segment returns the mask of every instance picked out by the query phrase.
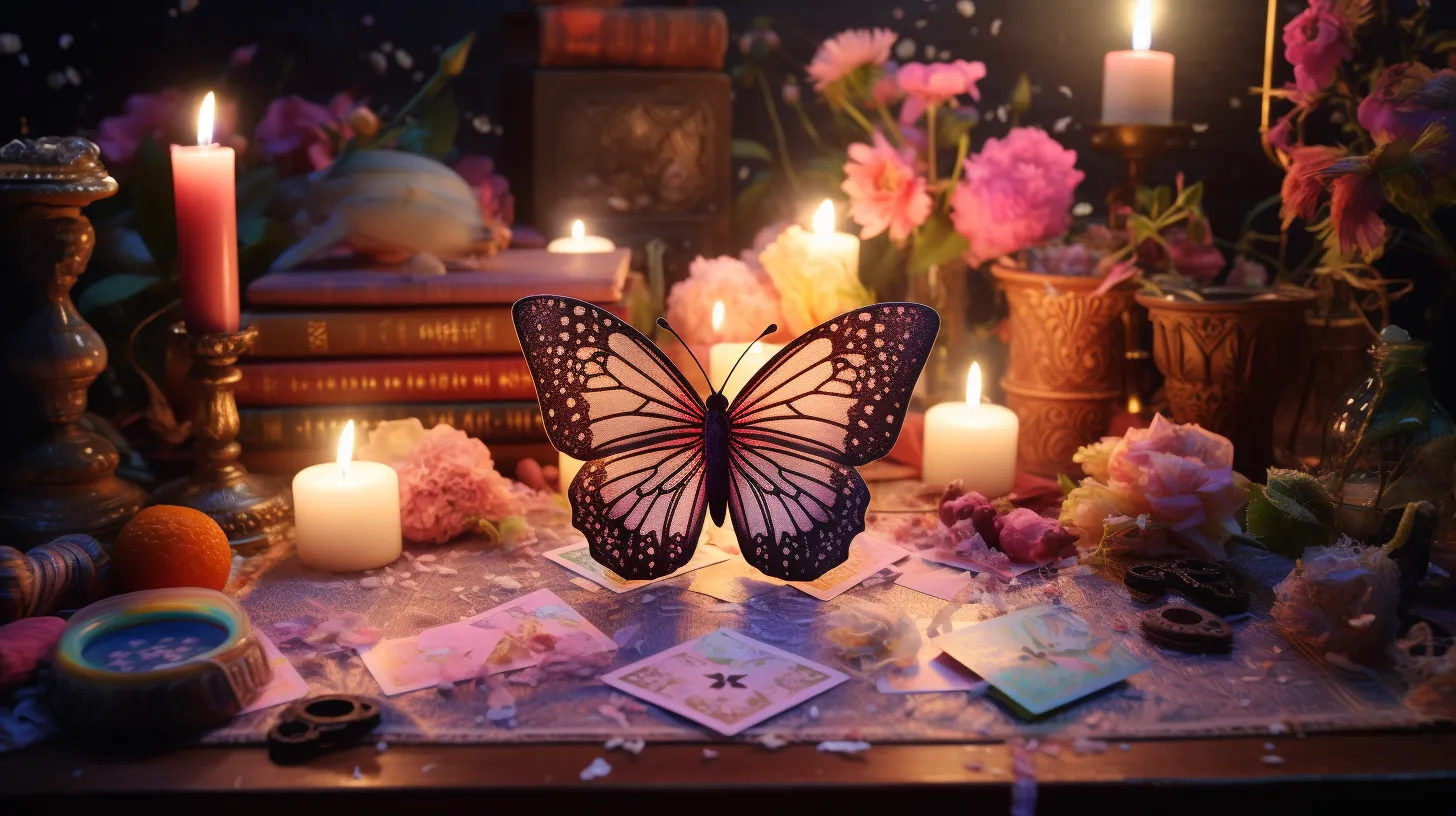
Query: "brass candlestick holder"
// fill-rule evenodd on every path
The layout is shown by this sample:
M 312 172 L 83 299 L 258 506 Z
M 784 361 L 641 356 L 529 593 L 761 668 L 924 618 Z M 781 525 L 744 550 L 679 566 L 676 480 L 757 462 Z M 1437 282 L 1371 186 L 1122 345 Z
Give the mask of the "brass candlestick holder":
M 257 328 L 250 326 L 236 333 L 191 335 L 180 323 L 172 331 L 184 335 L 193 360 L 188 376 L 199 386 L 201 393 L 194 422 L 196 464 L 192 474 L 159 487 L 151 503 L 184 505 L 204 512 L 220 524 L 235 551 L 245 555 L 264 551 L 292 536 L 293 502 L 291 490 L 282 480 L 249 473 L 238 460 L 242 449 L 236 438 L 241 427 L 233 388 L 243 377 L 236 360 L 256 340 Z
M 84 534 L 108 541 L 147 501 L 141 488 L 114 475 L 121 456 L 111 441 L 82 424 L 90 384 L 107 368 L 107 351 L 101 336 L 79 315 L 69 292 L 91 257 L 96 234 L 81 207 L 115 194 L 119 186 L 100 161 L 97 146 L 80 137 L 49 137 L 35 140 L 14 140 L 0 148 L 0 270 L 21 282 L 24 305 L 7 317 L 6 365 L 11 378 L 27 385 L 35 397 L 22 420 L 3 429 L 7 440 L 4 488 L 0 493 L 0 528 L 9 543 L 25 549 L 66 534 Z
M 1137 190 L 1142 184 L 1146 163 L 1166 153 L 1185 148 L 1189 145 L 1193 132 L 1192 126 L 1181 122 L 1165 125 L 1121 124 L 1103 124 L 1095 125 L 1091 131 L 1091 143 L 1095 148 L 1120 155 L 1127 163 L 1127 171 L 1124 181 L 1110 190 L 1107 197 L 1109 227 L 1119 230 L 1126 226 L 1126 218 L 1123 214 L 1124 208 L 1133 206 Z

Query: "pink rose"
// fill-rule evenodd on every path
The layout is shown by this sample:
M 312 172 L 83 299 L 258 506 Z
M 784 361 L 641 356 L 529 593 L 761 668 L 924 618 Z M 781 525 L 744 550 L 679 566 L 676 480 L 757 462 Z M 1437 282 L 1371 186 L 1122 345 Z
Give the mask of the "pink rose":
M 1053 519 L 1046 518 L 1027 508 L 1017 508 L 999 518 L 999 539 L 998 548 L 1016 562 L 1027 563 L 1038 563 L 1075 554 L 1077 537 Z
M 748 342 L 754 340 L 771 323 L 783 323 L 780 298 L 766 272 L 730 256 L 715 258 L 698 257 L 690 264 L 688 277 L 672 286 L 666 300 L 666 317 L 685 342 L 695 346 L 706 346 L 721 342 Z M 714 306 L 718 301 L 724 304 L 724 321 L 716 330 L 712 324 Z
M 877 130 L 873 144 L 852 143 L 848 149 L 848 161 L 843 167 L 846 177 L 840 188 L 851 198 L 850 217 L 862 227 L 861 238 L 871 238 L 887 231 L 894 242 L 903 243 L 915 229 L 926 221 L 932 208 L 932 200 L 926 189 L 926 181 L 915 168 L 913 149 L 898 150 Z
M 496 173 L 493 160 L 484 155 L 470 154 L 461 157 L 454 169 L 476 193 L 479 199 L 482 215 L 485 219 L 498 221 L 510 225 L 514 220 L 514 201 L 508 180 L 503 176 Z
M 254 139 L 261 154 L 288 173 L 322 169 L 331 163 L 338 144 L 348 139 L 353 133 L 348 121 L 355 104 L 349 95 L 340 92 L 334 96 L 327 107 L 318 105 L 295 95 L 275 99 L 269 105 L 255 129 Z
M 483 442 L 447 425 L 432 427 L 403 460 L 392 463 L 399 476 L 403 535 L 407 540 L 423 543 L 444 543 L 466 531 L 474 521 L 481 518 L 499 520 L 520 511 L 510 482 L 497 472 L 488 449 Z
M 1064 148 L 1044 131 L 1036 128 L 1014 128 L 1002 139 L 989 138 L 979 153 L 965 160 L 964 177 L 952 195 L 952 219 L 957 231 L 969 240 L 967 259 L 975 265 L 1037 244 L 1065 233 L 1070 225 L 1073 194 L 1085 175 L 1075 168 L 1077 153 Z
M 907 98 L 900 112 L 900 121 L 905 124 L 915 123 L 925 114 L 928 108 L 942 105 L 961 95 L 969 95 L 979 102 L 980 93 L 976 83 L 988 73 L 983 62 L 958 60 L 953 62 L 937 63 L 908 63 L 898 68 L 897 81 Z
M 1289 22 L 1283 32 L 1286 59 L 1294 66 L 1296 85 L 1301 92 L 1316 93 L 1325 89 L 1333 82 L 1335 73 L 1341 63 L 1352 56 L 1351 35 L 1344 18 L 1335 7 L 1334 0 L 1311 0 L 1308 8 Z

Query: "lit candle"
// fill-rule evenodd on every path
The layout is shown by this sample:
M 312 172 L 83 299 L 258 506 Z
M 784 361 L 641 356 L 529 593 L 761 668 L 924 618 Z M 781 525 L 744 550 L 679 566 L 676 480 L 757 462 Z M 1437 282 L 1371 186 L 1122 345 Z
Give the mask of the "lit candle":
M 860 240 L 857 236 L 835 230 L 836 216 L 835 208 L 831 200 L 826 199 L 820 205 L 812 219 L 812 234 L 810 246 L 817 259 L 827 259 L 857 275 L 860 253 Z
M 1135 13 L 1132 50 L 1110 52 L 1105 56 L 1102 121 L 1108 124 L 1168 125 L 1173 121 L 1174 56 L 1170 53 L 1151 50 L 1152 0 L 1138 0 Z
M 182 307 L 187 330 L 194 335 L 238 332 L 240 325 L 237 225 L 235 195 L 235 158 L 233 149 L 212 143 L 215 95 L 209 92 L 203 100 L 198 119 L 198 146 L 172 145 L 171 150 Z
M 723 394 L 731 401 L 758 370 L 782 349 L 783 345 L 756 341 L 751 343 L 735 342 L 722 342 L 713 344 L 709 351 L 709 364 L 710 388 L 721 388 Z M 719 300 L 714 305 L 711 317 L 711 324 L 715 335 L 719 333 L 725 319 L 724 304 Z
M 400 557 L 402 543 L 398 477 L 391 466 L 375 462 L 353 460 L 354 422 L 347 423 L 339 441 L 337 462 L 311 466 L 299 472 L 293 480 L 297 555 L 306 566 L 333 572 L 348 572 L 383 567 Z
M 966 490 L 978 492 L 991 499 L 1010 493 L 1014 485 L 1019 426 L 1017 415 L 1006 407 L 981 403 L 981 370 L 978 363 L 973 363 L 968 378 L 966 402 L 941 403 L 931 407 L 925 417 L 924 453 L 922 479 L 930 485 L 942 485 L 956 479 L 962 480 Z
M 577 254 L 611 252 L 616 248 L 612 241 L 604 237 L 586 234 L 584 222 L 576 219 L 572 224 L 570 237 L 556 238 L 547 245 L 547 250 L 554 253 Z

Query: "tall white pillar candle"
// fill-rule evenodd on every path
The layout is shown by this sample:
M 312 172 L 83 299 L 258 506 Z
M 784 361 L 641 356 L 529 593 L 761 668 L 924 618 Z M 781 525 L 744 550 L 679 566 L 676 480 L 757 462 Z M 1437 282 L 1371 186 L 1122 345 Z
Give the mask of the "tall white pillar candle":
M 969 377 L 966 402 L 941 403 L 931 407 L 926 415 L 922 480 L 930 485 L 942 485 L 960 478 L 966 490 L 978 492 L 991 499 L 1010 493 L 1014 485 L 1019 424 L 1016 414 L 1003 406 L 980 403 L 981 375 L 979 364 L 973 363 Z
M 330 572 L 349 572 L 377 568 L 391 563 L 401 555 L 402 541 L 398 476 L 391 466 L 376 462 L 352 461 L 354 425 L 350 420 L 341 436 L 337 462 L 311 466 L 299 472 L 293 480 L 297 555 L 305 565 Z

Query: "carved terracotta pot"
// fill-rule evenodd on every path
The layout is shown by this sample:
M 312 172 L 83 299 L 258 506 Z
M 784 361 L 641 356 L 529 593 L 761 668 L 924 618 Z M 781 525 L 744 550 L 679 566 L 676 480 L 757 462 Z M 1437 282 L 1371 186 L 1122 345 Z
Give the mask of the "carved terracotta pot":
M 1248 477 L 1261 480 L 1272 461 L 1273 419 L 1284 384 L 1303 352 L 1305 310 L 1317 295 L 1304 289 L 1254 290 L 1215 289 L 1205 292 L 1203 301 L 1177 300 L 1139 294 L 1136 300 L 1148 308 L 1154 335 L 1154 361 L 1165 378 L 1164 388 L 1172 419 L 1184 423 L 1194 423 L 1228 438 L 1234 443 L 1234 468 Z
M 1104 436 L 1123 394 L 1126 344 L 1123 316 L 1134 304 L 1136 284 L 1128 282 L 1102 295 L 1093 294 L 1102 278 L 1045 275 L 998 263 L 991 269 L 1008 301 L 1010 336 L 1008 373 L 1001 380 L 1008 406 L 1017 413 L 1020 423 L 1018 468 L 1045 476 L 1079 473 L 1071 458 L 1078 448 Z

